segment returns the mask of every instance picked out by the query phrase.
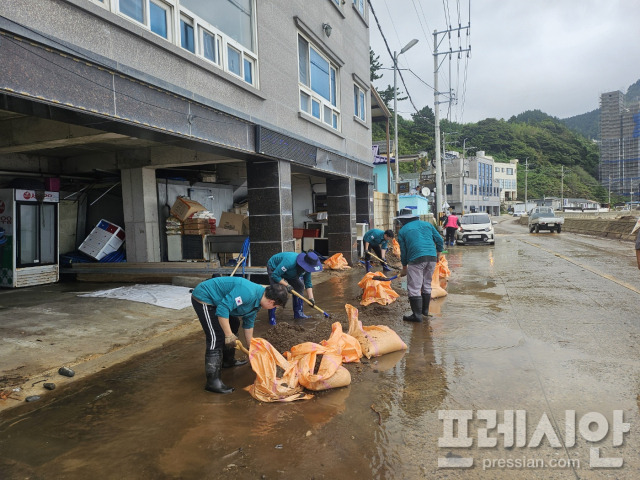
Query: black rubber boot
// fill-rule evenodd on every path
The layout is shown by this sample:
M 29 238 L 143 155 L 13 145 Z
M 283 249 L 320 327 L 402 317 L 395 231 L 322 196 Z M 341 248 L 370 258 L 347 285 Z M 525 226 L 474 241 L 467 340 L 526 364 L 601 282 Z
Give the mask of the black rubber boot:
M 223 362 L 223 353 L 222 349 L 216 349 L 212 351 L 208 351 L 205 355 L 205 370 L 207 381 L 205 389 L 210 392 L 226 394 L 233 392 L 234 388 L 228 387 L 222 382 L 220 378 L 222 362 Z
M 422 313 L 423 317 L 428 317 L 429 315 L 429 307 L 430 303 L 431 295 L 430 293 L 422 293 Z
M 366 273 L 369 273 L 371 271 L 372 267 L 371 262 L 367 260 L 365 263 Z
M 414 297 L 409 297 L 409 300 L 412 312 L 410 315 L 404 315 L 403 318 L 404 321 L 415 322 L 422 322 L 422 296 L 416 296 Z
M 235 357 L 236 352 L 236 348 L 232 346 L 232 347 L 225 346 L 223 350 L 223 362 L 222 367 L 225 368 L 240 366 L 247 364 L 249 360 L 236 360 Z

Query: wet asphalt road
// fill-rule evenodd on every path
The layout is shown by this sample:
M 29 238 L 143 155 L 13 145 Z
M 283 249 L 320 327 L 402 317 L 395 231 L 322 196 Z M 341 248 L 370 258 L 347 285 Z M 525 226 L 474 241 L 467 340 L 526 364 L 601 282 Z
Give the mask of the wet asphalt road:
M 405 340 L 409 350 L 370 361 L 349 387 L 318 394 L 313 400 L 286 404 L 261 404 L 240 389 L 227 397 L 203 392 L 202 339 L 198 334 L 55 392 L 41 404 L 29 404 L 0 414 L 0 478 L 61 479 L 173 479 L 468 478 L 601 478 L 640 479 L 640 349 L 640 275 L 631 243 L 569 234 L 531 233 L 508 218 L 502 218 L 495 247 L 482 246 L 450 247 L 447 256 L 452 273 L 448 288 L 449 295 L 435 304 L 430 324 L 406 324 L 396 317 L 380 318 Z M 361 273 L 319 286 L 325 310 L 339 308 L 357 292 Z M 467 436 L 457 425 L 455 437 L 471 439 L 471 447 L 446 446 L 444 415 L 460 415 L 471 414 Z M 500 424 L 511 410 L 525 411 L 526 421 L 500 433 L 478 417 L 495 411 Z M 248 367 L 225 371 L 225 381 L 237 386 L 251 384 L 254 375 Z M 616 434 L 613 411 L 621 411 L 630 431 Z M 623 459 L 622 468 L 593 468 L 599 459 Z M 472 458 L 472 468 L 438 468 L 441 464 Z M 480 439 L 486 426 L 497 446 L 484 447 Z M 575 435 L 565 425 L 572 416 L 576 419 Z M 509 446 L 509 431 L 514 435 L 514 446 Z M 545 432 L 538 447 L 536 437 Z

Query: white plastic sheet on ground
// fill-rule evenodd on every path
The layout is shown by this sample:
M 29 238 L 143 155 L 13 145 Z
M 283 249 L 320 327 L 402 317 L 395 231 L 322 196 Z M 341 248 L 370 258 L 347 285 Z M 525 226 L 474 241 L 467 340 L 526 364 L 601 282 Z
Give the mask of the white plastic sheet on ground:
M 120 299 L 150 304 L 166 308 L 179 310 L 191 306 L 191 295 L 188 287 L 175 286 L 169 285 L 138 284 L 131 286 L 127 286 L 77 295 L 80 297 L 96 297 Z

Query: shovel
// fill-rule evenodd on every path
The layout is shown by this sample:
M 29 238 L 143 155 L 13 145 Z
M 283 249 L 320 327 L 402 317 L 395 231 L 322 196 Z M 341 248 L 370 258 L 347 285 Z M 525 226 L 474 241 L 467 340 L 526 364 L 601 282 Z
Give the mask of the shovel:
M 383 264 L 387 266 L 388 268 L 392 268 L 387 262 L 378 257 L 374 254 L 370 252 L 368 252 L 370 256 L 379 261 Z
M 372 280 L 381 281 L 391 281 L 396 279 L 397 277 L 398 279 L 398 275 L 392 276 L 394 277 L 387 278 L 383 276 L 378 276 L 380 275 L 371 277 Z
M 294 290 L 292 290 L 291 293 L 301 299 L 305 302 L 310 305 L 314 308 L 322 313 L 327 319 L 331 316 L 316 305 L 313 304 L 307 299 L 303 296 L 298 293 Z
M 231 275 L 229 276 L 233 277 L 240 266 L 246 259 L 242 254 L 240 254 L 237 261 L 236 265 Z

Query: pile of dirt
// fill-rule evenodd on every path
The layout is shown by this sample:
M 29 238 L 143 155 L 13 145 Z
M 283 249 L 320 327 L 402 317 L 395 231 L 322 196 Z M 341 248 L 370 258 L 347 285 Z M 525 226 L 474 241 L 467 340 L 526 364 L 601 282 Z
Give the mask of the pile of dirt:
M 332 324 L 336 322 L 340 323 L 344 332 L 348 332 L 349 327 L 346 311 L 332 314 L 330 318 L 306 320 L 296 324 L 281 322 L 269 329 L 261 336 L 270 343 L 281 353 L 288 351 L 294 346 L 306 342 L 318 343 L 329 338 L 332 330 Z M 371 304 L 366 307 L 359 305 L 359 299 L 354 299 L 353 305 L 357 307 L 359 312 L 358 318 L 364 326 L 385 324 L 393 328 L 393 323 L 409 310 L 408 300 L 403 295 L 390 305 Z M 305 321 L 308 326 L 304 325 Z

